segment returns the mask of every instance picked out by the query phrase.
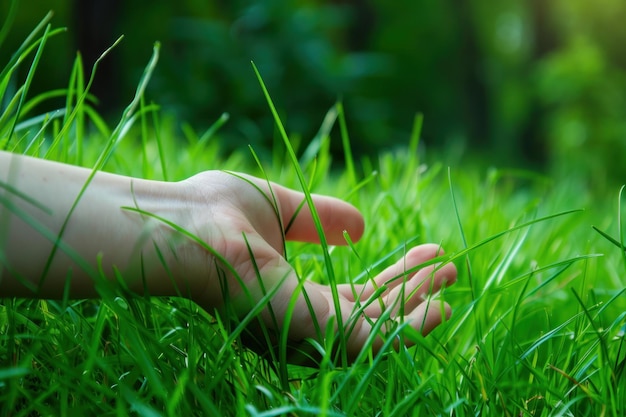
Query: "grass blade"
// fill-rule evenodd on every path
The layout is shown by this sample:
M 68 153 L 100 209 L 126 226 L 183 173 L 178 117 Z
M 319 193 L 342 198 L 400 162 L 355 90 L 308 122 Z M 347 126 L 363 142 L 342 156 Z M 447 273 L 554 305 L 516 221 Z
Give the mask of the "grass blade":
M 320 219 L 312 199 L 311 194 L 299 165 L 297 158 L 271 98 L 256 65 L 252 63 L 253 68 L 262 89 L 264 95 L 272 113 L 282 139 L 303 191 L 317 231 L 322 249 L 332 296 L 334 308 L 336 312 L 336 318 L 339 331 L 339 336 L 342 347 L 342 363 L 347 366 L 346 336 L 342 330 L 344 328 L 337 288 L 337 283 L 332 262 L 330 258 L 329 248 Z

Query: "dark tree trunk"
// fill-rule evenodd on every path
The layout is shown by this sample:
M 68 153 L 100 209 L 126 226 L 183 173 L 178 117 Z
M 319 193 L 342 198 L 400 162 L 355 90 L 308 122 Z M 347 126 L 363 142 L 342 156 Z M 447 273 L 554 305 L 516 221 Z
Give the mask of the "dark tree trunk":
M 544 117 L 547 109 L 538 101 L 538 97 L 532 97 L 531 111 L 528 116 L 523 134 L 522 149 L 523 155 L 531 162 L 540 166 L 544 166 L 550 158 L 549 154 L 550 150 L 546 139 L 543 134 L 545 122 Z M 528 3 L 532 18 L 533 30 L 533 54 L 528 64 L 536 66 L 536 62 L 543 58 L 553 51 L 558 48 L 558 39 L 553 29 L 554 25 L 551 19 L 551 12 L 549 3 L 542 0 L 530 0 Z
M 77 47 L 82 56 L 86 73 L 89 74 L 93 65 L 97 59 L 121 35 L 117 31 L 118 24 L 117 17 L 120 10 L 120 0 L 99 0 L 81 1 L 75 1 L 75 18 Z M 106 113 L 111 112 L 119 103 L 118 101 L 120 97 L 118 93 L 123 86 L 120 85 L 120 72 L 119 54 L 114 50 L 99 63 L 91 93 L 97 97 L 100 102 L 99 111 Z
M 481 74 L 484 61 L 475 32 L 475 25 L 472 21 L 473 12 L 470 0 L 455 1 L 457 7 L 452 7 L 452 10 L 456 10 L 460 37 L 460 57 L 459 61 L 461 65 L 460 74 L 462 91 L 459 91 L 459 98 L 465 100 L 462 107 L 464 112 L 463 120 L 471 144 L 483 149 L 492 146 L 497 138 L 492 138 L 490 126 L 488 94 L 486 86 Z

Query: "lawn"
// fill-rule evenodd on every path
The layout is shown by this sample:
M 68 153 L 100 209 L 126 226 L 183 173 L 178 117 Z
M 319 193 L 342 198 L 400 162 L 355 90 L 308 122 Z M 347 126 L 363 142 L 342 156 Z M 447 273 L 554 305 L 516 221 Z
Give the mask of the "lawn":
M 221 319 L 185 299 L 144 297 L 116 288 L 103 289 L 98 300 L 0 299 L 0 414 L 10 416 L 43 415 L 183 415 L 318 416 L 527 415 L 618 416 L 626 413 L 626 287 L 620 186 L 592 187 L 573 172 L 549 175 L 474 164 L 462 158 L 445 165 L 446 156 L 423 150 L 419 140 L 422 117 L 416 115 L 413 132 L 403 147 L 356 160 L 350 151 L 349 120 L 345 120 L 341 102 L 331 106 L 314 140 L 304 148 L 298 140 L 282 134 L 280 117 L 276 116 L 275 144 L 273 150 L 241 149 L 227 155 L 220 149 L 219 128 L 229 118 L 223 114 L 207 132 L 196 132 L 146 100 L 142 94 L 158 59 L 159 45 L 138 84 L 136 95 L 115 126 L 109 126 L 96 113 L 88 96 L 90 71 L 77 61 L 66 90 L 30 97 L 28 85 L 36 74 L 39 53 L 55 32 L 43 23 L 0 73 L 0 145 L 8 150 L 122 174 L 161 180 L 179 180 L 209 168 L 247 172 L 303 191 L 333 195 L 349 201 L 362 211 L 367 225 L 363 239 L 351 246 L 323 248 L 313 244 L 288 244 L 287 256 L 302 278 L 328 283 L 331 276 L 338 282 L 367 279 L 400 257 L 407 248 L 422 242 L 436 242 L 446 249 L 445 262 L 455 262 L 459 272 L 458 282 L 438 295 L 453 307 L 453 317 L 426 337 L 407 331 L 400 335 L 416 344 L 397 351 L 388 347 L 375 355 L 367 345 L 353 364 L 326 348 L 338 337 L 328 333 L 322 361 L 314 366 L 298 366 L 261 356 L 244 346 L 241 327 Z M 11 88 L 17 64 L 30 66 L 30 71 L 18 88 Z M 41 113 L 35 112 L 52 97 L 64 97 L 66 106 Z M 331 156 L 330 141 L 342 142 L 344 158 Z M 268 114 L 273 110 L 269 85 Z

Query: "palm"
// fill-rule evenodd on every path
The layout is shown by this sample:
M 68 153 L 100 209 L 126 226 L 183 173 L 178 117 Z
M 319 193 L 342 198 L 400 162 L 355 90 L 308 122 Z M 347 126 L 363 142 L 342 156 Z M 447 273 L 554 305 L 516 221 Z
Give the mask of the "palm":
M 318 329 L 324 331 L 327 324 L 337 322 L 332 318 L 340 316 L 343 323 L 350 323 L 347 347 L 351 356 L 356 356 L 372 332 L 372 324 L 387 311 L 394 320 L 408 320 L 415 329 L 425 334 L 442 322 L 442 307 L 449 315 L 449 306 L 424 302 L 424 296 L 456 281 L 456 269 L 452 263 L 441 266 L 432 265 L 415 271 L 416 267 L 440 255 L 443 251 L 436 245 L 422 245 L 408 251 L 404 257 L 365 285 L 342 284 L 337 286 L 338 304 L 333 301 L 333 294 L 329 286 L 306 282 L 302 286 L 295 272 L 283 255 L 283 233 L 279 225 L 288 225 L 304 198 L 303 194 L 272 184 L 270 194 L 267 182 L 256 178 L 215 171 L 198 174 L 187 181 L 197 188 L 205 190 L 207 203 L 212 207 L 210 214 L 194 212 L 193 217 L 204 221 L 194 224 L 200 236 L 220 255 L 226 264 L 209 265 L 209 284 L 203 294 L 195 299 L 208 306 L 222 308 L 222 287 L 227 284 L 231 305 L 236 305 L 239 316 L 247 313 L 268 293 L 272 294 L 269 306 L 261 312 L 262 319 L 270 327 L 284 328 L 285 317 L 289 317 L 289 337 L 295 341 L 309 337 L 318 338 Z M 330 197 L 314 196 L 314 202 L 328 243 L 332 245 L 345 244 L 343 234 L 345 229 L 355 242 L 362 236 L 364 226 L 362 217 L 356 208 L 342 201 Z M 309 210 L 305 207 L 298 213 L 286 235 L 286 239 L 318 243 L 319 238 Z M 277 219 L 276 211 L 270 203 L 275 196 L 282 222 Z M 373 345 L 377 350 L 383 342 L 379 337 Z M 383 292 L 376 290 L 385 285 Z

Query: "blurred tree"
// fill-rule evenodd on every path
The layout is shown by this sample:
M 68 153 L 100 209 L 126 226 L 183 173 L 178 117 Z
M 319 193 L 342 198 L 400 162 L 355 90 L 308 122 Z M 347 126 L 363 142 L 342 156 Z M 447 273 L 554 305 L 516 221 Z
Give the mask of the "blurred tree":
M 525 66 L 526 80 L 526 90 L 532 92 L 536 91 L 532 85 L 532 80 L 528 78 L 537 62 L 543 59 L 558 48 L 557 36 L 554 29 L 555 24 L 549 3 L 541 0 L 533 0 L 529 2 L 530 22 L 532 26 L 532 55 L 529 61 Z M 549 161 L 550 150 L 543 136 L 539 121 L 543 119 L 546 110 L 536 95 L 525 92 L 532 104 L 529 103 L 525 126 L 521 129 L 522 139 L 522 151 L 532 160 L 544 165 Z
M 626 172 L 626 64 L 621 47 L 626 37 L 626 31 L 621 23 L 626 16 L 626 4 L 620 1 L 606 0 L 593 4 L 579 0 L 560 0 L 553 3 L 552 16 L 560 16 L 554 21 L 559 40 L 558 47 L 537 61 L 534 67 L 533 89 L 544 111 L 538 135 L 548 144 L 553 167 L 588 179 L 591 186 L 602 186 L 616 182 L 622 184 Z
M 436 1 L 395 0 L 266 0 L 147 2 L 49 0 L 21 5 L 12 33 L 0 50 L 0 59 L 5 60 L 49 8 L 56 10 L 56 25 L 69 25 L 71 35 L 51 40 L 40 70 L 46 77 L 35 77 L 34 90 L 57 88 L 66 84 L 74 50 L 80 49 L 88 65 L 122 33 L 127 37 L 102 64 L 93 89 L 101 100 L 100 110 L 115 115 L 129 100 L 155 40 L 162 41 L 161 60 L 148 93 L 169 112 L 201 129 L 210 125 L 224 110 L 233 116 L 220 135 L 230 147 L 252 144 L 259 150 L 272 144 L 273 123 L 249 61 L 257 64 L 295 142 L 305 142 L 314 135 L 327 109 L 340 97 L 344 102 L 355 152 L 370 152 L 408 140 L 415 112 L 425 113 L 424 140 L 428 146 L 461 145 L 467 152 L 496 156 L 499 163 L 563 168 L 575 160 L 582 175 L 607 178 L 626 174 L 624 160 L 626 153 L 625 78 L 626 58 L 621 49 L 626 39 L 626 4 L 621 0 L 599 0 L 595 4 L 582 0 L 510 0 L 495 3 L 489 0 Z M 8 10 L 7 2 L 0 4 L 0 16 Z M 339 140 L 334 149 L 340 153 Z
M 516 159 L 526 162 L 539 156 L 536 148 L 527 153 L 521 152 L 526 149 L 524 137 L 527 131 L 527 125 L 533 98 L 528 89 L 528 70 L 532 63 L 533 40 L 531 33 L 532 21 L 528 5 L 521 1 L 500 2 L 496 5 L 486 0 L 475 0 L 466 13 L 472 17 L 472 23 L 467 29 L 475 38 L 475 52 L 470 63 L 474 72 L 473 76 L 480 82 L 485 90 L 482 108 L 484 112 L 483 142 L 494 152 L 506 160 Z

